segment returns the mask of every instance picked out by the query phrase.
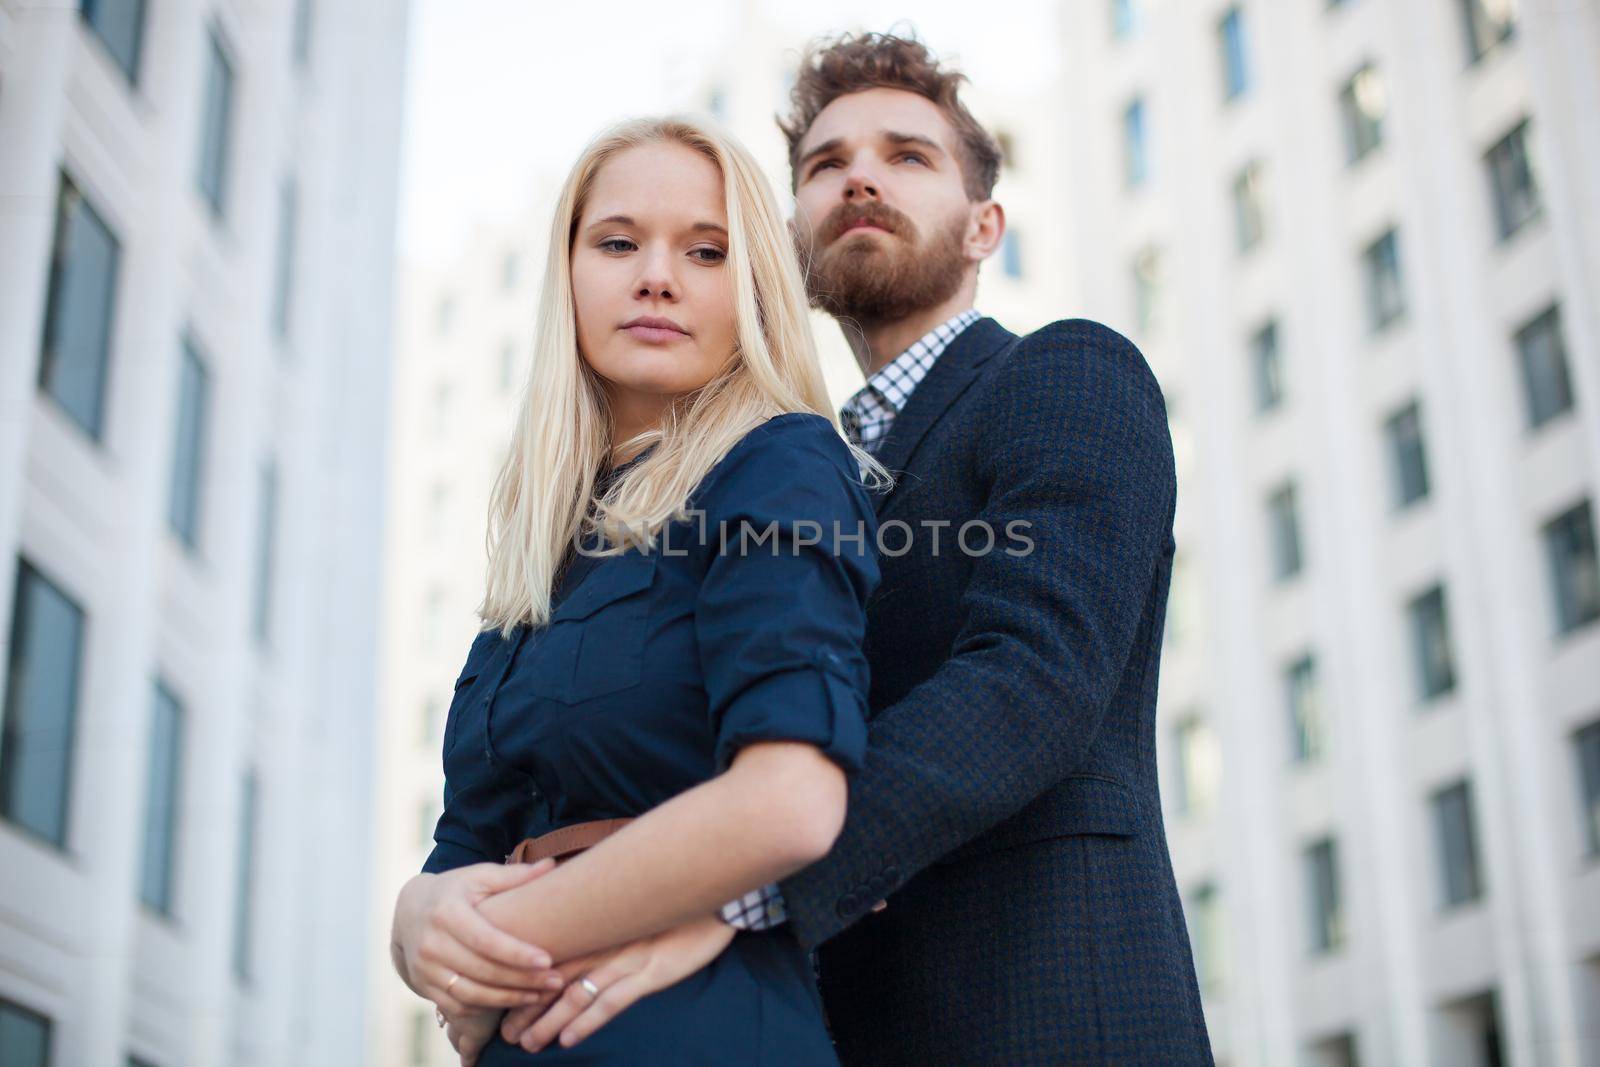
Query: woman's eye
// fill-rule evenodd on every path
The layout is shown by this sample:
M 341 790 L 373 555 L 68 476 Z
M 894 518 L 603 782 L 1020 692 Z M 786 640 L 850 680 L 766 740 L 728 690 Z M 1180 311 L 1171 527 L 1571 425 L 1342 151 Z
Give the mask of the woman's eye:
M 632 242 L 624 238 L 610 238 L 599 242 L 598 247 L 607 251 L 623 251 L 628 250 L 625 248 L 618 248 L 612 247 L 617 245 L 632 246 Z
M 702 247 L 691 250 L 691 255 L 701 257 L 703 262 L 712 263 L 720 262 L 726 258 L 726 253 L 719 249 L 714 247 Z

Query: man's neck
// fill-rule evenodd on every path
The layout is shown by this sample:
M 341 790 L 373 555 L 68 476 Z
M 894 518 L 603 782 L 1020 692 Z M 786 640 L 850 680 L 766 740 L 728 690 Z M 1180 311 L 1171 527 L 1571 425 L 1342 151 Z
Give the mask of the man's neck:
M 884 322 L 864 323 L 858 329 L 854 323 L 840 322 L 840 327 L 865 377 L 869 378 L 936 326 L 973 306 L 976 286 L 974 279 L 947 300 L 899 319 Z

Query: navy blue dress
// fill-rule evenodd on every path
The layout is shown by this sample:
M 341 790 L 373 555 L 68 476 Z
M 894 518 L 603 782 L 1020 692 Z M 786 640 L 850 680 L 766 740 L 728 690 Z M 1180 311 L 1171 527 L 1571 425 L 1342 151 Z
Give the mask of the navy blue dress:
M 825 418 L 792 412 L 771 419 L 747 434 L 691 493 L 689 519 L 669 525 L 653 550 L 603 557 L 574 554 L 555 592 L 551 622 L 536 631 L 522 624 L 505 640 L 493 629 L 476 637 L 456 684 L 444 738 L 445 804 L 425 872 L 502 860 L 519 840 L 577 822 L 639 815 L 726 769 L 741 744 L 761 740 L 811 741 L 849 773 L 860 768 L 865 753 L 868 675 L 863 649 L 866 600 L 878 582 L 875 515 L 851 454 Z M 837 1064 L 807 954 L 785 923 L 772 931 L 740 932 L 721 955 L 697 974 L 641 1000 L 572 1050 L 551 1046 L 533 1055 L 496 1037 L 480 1059 L 482 1067 L 512 1064 Z

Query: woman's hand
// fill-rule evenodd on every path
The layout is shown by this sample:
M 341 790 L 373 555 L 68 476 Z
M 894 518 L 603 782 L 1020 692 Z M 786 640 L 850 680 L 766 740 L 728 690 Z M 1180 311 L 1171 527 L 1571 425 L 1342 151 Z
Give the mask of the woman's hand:
M 478 911 L 477 904 L 488 896 L 519 886 L 552 870 L 555 860 L 547 859 L 535 864 L 477 864 L 441 873 L 418 875 L 409 880 L 397 898 L 391 937 L 398 970 L 408 986 L 451 1016 L 464 1016 L 472 1009 L 498 1009 L 542 1003 L 561 986 L 561 977 L 552 970 L 549 954 L 500 930 Z
M 567 983 L 566 992 L 546 1008 L 538 1004 L 509 1010 L 500 1026 L 501 1037 L 530 1051 L 537 1051 L 559 1035 L 562 1047 L 570 1047 L 587 1037 L 644 996 L 670 986 L 701 969 L 724 950 L 738 931 L 713 914 L 634 942 L 564 962 L 557 970 Z M 592 995 L 581 980 L 587 978 L 599 991 Z
M 445 1012 L 446 1036 L 459 1056 L 461 1067 L 474 1067 L 484 1049 L 494 1037 L 504 1013 L 494 1008 L 483 1011 L 472 1011 L 457 1015 Z

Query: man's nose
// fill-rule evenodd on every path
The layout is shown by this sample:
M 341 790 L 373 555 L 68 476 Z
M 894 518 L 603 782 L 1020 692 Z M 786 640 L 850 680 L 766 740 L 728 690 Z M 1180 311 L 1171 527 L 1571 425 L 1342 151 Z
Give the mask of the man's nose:
M 862 199 L 879 199 L 879 191 L 876 183 L 868 174 L 853 172 L 847 179 L 843 192 L 844 198 L 848 201 L 854 201 Z

